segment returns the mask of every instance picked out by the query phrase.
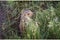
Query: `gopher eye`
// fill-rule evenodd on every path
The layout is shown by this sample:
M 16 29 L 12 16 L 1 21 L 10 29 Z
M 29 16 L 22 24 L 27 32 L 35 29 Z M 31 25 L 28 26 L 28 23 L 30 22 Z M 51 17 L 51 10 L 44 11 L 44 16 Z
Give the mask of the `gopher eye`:
M 31 15 L 29 13 L 26 15 Z

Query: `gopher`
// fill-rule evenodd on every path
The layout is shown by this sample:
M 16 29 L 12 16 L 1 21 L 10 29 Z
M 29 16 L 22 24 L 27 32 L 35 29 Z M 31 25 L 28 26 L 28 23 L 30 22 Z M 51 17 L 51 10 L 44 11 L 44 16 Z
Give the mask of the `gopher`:
M 20 32 L 21 33 L 20 36 L 22 36 L 25 30 L 25 28 L 28 23 L 29 20 L 30 22 L 32 15 L 33 17 L 33 12 L 31 10 L 27 9 L 23 9 L 21 12 L 20 22 L 19 26 Z

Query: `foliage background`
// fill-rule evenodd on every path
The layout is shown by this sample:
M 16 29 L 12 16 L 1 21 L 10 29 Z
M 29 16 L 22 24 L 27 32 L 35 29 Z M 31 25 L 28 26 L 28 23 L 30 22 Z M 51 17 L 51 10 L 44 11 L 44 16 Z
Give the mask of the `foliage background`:
M 48 1 L 41 2 L 43 1 L 29 1 L 31 2 L 27 1 L 0 1 L 0 23 L 1 25 L 0 26 L 2 26 L 2 28 L 0 28 L 1 29 L 3 30 L 3 38 L 21 38 L 21 36 L 19 36 L 19 29 L 18 29 L 20 18 L 19 20 L 20 16 L 20 13 L 22 9 L 27 9 L 25 8 L 32 10 L 34 13 L 33 21 L 34 20 L 39 22 L 40 31 L 40 35 L 39 33 L 40 37 L 38 38 L 43 39 L 47 39 L 56 38 L 60 38 L 60 2 L 54 1 L 55 2 L 51 1 L 47 2 Z M 43 2 L 44 4 L 42 7 Z M 44 7 L 44 5 L 45 5 L 45 6 Z M 2 16 L 1 17 L 1 15 L 2 15 Z

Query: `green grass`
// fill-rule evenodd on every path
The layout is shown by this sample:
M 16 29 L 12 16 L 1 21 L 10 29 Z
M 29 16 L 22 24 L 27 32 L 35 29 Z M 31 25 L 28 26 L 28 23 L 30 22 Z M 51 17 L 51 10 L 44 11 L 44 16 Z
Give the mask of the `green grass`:
M 8 17 L 6 19 L 5 25 L 3 26 L 4 29 L 4 26 L 6 27 L 4 30 L 5 33 L 4 35 L 5 35 L 5 38 L 10 38 L 13 39 L 13 38 L 21 38 L 21 36 L 19 35 L 19 31 L 18 28 L 17 28 L 19 24 L 18 23 L 17 21 L 18 21 L 18 17 L 20 16 L 19 14 L 20 14 L 20 13 L 22 9 L 26 9 L 26 8 L 32 10 L 34 12 L 34 15 L 32 19 L 31 22 L 29 22 L 29 24 L 25 26 L 27 26 L 27 28 L 26 28 L 26 34 L 23 34 L 24 35 L 23 40 L 25 38 L 33 39 L 34 37 L 36 39 L 60 38 L 60 6 L 59 6 L 60 2 L 58 2 L 58 4 L 57 4 L 57 8 L 55 8 L 52 6 L 52 2 L 46 2 L 48 6 L 48 9 L 43 10 L 40 6 L 41 3 L 43 2 L 40 3 L 40 2 L 38 2 L 36 1 L 36 2 L 33 1 L 33 2 L 7 2 L 7 4 L 4 5 L 8 5 L 10 8 L 11 9 L 9 13 L 8 12 L 6 16 Z M 35 22 L 37 22 L 38 23 L 38 27 L 36 25 Z M 11 20 L 10 18 L 12 18 Z M 33 33 L 32 31 L 34 31 Z M 14 5 L 12 6 L 12 5 Z M 6 7 L 8 9 L 8 8 Z M 7 11 L 9 11 L 7 10 Z M 13 10 L 11 11 L 11 10 Z M 10 13 L 10 12 L 12 12 Z M 35 34 L 35 35 L 34 35 Z

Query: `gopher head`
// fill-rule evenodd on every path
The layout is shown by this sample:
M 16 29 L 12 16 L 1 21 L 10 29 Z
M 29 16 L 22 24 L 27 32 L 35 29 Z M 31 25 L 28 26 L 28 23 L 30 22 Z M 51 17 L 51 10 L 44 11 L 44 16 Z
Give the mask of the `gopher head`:
M 27 9 L 23 9 L 21 12 L 21 14 L 25 16 L 32 17 L 33 16 L 33 12 L 31 10 Z

